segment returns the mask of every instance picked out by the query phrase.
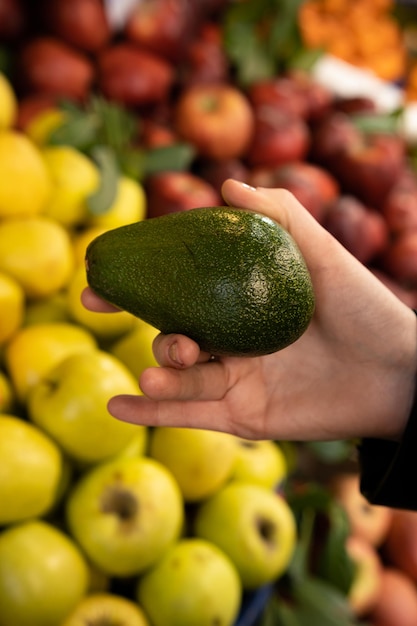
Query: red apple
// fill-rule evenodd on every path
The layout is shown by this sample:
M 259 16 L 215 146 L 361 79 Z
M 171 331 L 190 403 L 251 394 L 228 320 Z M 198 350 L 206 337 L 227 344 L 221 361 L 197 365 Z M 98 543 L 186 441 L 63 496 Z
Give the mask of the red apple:
M 195 13 L 192 9 L 190 0 L 142 0 L 136 3 L 126 22 L 124 34 L 127 40 L 132 42 L 144 49 L 164 57 L 170 61 L 180 59 L 189 45 L 196 28 L 195 19 Z
M 111 36 L 110 27 L 102 0 L 67 0 L 44 0 L 41 8 L 43 20 L 52 34 L 69 44 L 89 53 L 96 52 L 109 43 Z
M 417 512 L 413 511 L 395 509 L 393 512 L 392 522 L 383 547 L 383 553 L 388 562 L 404 572 L 417 583 Z
M 219 25 L 207 22 L 203 24 L 198 34 L 186 49 L 183 61 L 179 69 L 179 81 L 184 85 L 189 85 L 199 83 L 224 83 L 228 81 L 230 68 L 228 59 L 223 46 L 221 29 Z
M 204 159 L 196 162 L 195 168 L 200 176 L 214 187 L 221 196 L 221 188 L 225 179 L 232 178 L 249 184 L 250 176 L 250 172 L 243 162 L 239 159 L 229 159 L 220 161 L 216 160 Z
M 345 190 L 356 195 L 366 203 L 378 209 L 382 209 L 387 196 L 399 178 L 405 167 L 405 143 L 403 138 L 398 135 L 382 134 L 367 134 L 363 133 L 360 142 L 352 143 L 343 151 L 339 153 L 337 165 L 338 177 Z
M 347 96 L 345 97 L 340 97 L 335 100 L 333 104 L 333 109 L 336 111 L 340 111 L 345 113 L 349 115 L 356 113 L 373 113 L 377 110 L 375 102 L 371 97 L 361 96 L 353 96 L 349 97 Z
M 291 191 L 299 201 L 321 224 L 324 220 L 327 208 L 339 195 L 339 184 L 333 175 L 322 167 L 306 162 L 294 162 L 282 166 L 258 168 L 254 169 L 250 177 L 250 185 L 265 187 L 280 187 Z
M 392 509 L 382 506 L 369 503 L 360 491 L 359 477 L 357 473 L 339 473 L 332 481 L 330 485 L 330 489 L 335 499 L 342 507 L 346 512 L 350 526 L 350 531 L 352 536 L 358 537 L 374 547 L 379 547 L 384 541 L 388 534 L 392 518 Z
M 141 123 L 141 140 L 145 147 L 152 148 L 166 146 L 174 144 L 177 140 L 176 134 L 168 124 L 151 119 L 142 118 Z
M 389 247 L 389 234 L 386 222 L 379 212 L 368 207 L 357 198 L 351 195 L 342 194 L 332 203 L 328 206 L 324 222 L 325 228 L 348 250 L 360 261 L 365 264 L 369 263 Z
M 373 609 L 377 602 L 381 593 L 382 577 L 382 563 L 376 548 L 363 539 L 357 536 L 349 536 L 346 541 L 346 549 L 348 554 L 356 566 L 356 570 L 352 584 L 348 592 L 347 597 L 348 602 L 354 614 L 359 617 L 365 616 Z
M 111 46 L 102 52 L 98 57 L 97 70 L 97 80 L 99 88 L 102 94 L 109 99 L 130 106 L 140 106 L 152 104 L 164 101 L 168 98 L 174 79 L 174 70 L 172 65 L 157 55 L 140 49 L 132 44 L 126 43 L 119 43 Z
M 335 112 L 324 118 L 313 127 L 312 134 L 310 156 L 315 161 L 329 168 L 332 172 L 337 174 L 337 158 L 340 153 L 345 151 L 348 146 L 355 145 L 360 141 L 361 135 L 359 131 L 354 125 L 352 121 L 347 114 L 339 112 Z
M 27 42 L 19 52 L 17 62 L 17 79 L 25 93 L 40 93 L 77 100 L 84 100 L 89 94 L 94 76 L 93 64 L 87 56 L 73 47 L 56 38 L 50 37 L 37 37 Z
M 27 24 L 27 14 L 22 0 L 0 0 L 0 42 L 12 42 L 17 40 L 25 31 Z
M 307 121 L 315 124 L 320 120 L 328 116 L 332 111 L 334 99 L 333 93 L 326 87 L 312 78 L 307 72 L 299 70 L 293 70 L 287 75 L 295 84 L 300 94 L 304 99 L 305 103 L 304 108 L 304 114 Z
M 417 623 L 417 590 L 415 584 L 404 572 L 392 567 L 385 567 L 382 571 L 380 592 L 377 601 L 372 610 L 367 617 L 371 626 L 415 626 Z
M 185 87 L 178 97 L 174 112 L 174 128 L 180 137 L 195 146 L 200 156 L 221 160 L 225 159 L 238 158 L 245 154 L 252 139 L 254 130 L 254 117 L 252 107 L 242 91 L 230 84 L 222 83 L 209 83 Z
M 284 109 L 266 105 L 255 110 L 255 128 L 252 140 L 247 150 L 246 160 L 250 168 L 254 168 L 266 166 L 270 167 L 277 166 L 296 161 L 303 161 L 308 152 L 310 143 L 310 133 L 307 124 L 303 118 L 290 113 Z
M 392 233 L 396 235 L 406 231 L 417 229 L 417 178 L 413 170 L 406 169 L 392 188 L 388 194 L 382 208 L 382 212 Z
M 201 207 L 217 206 L 222 204 L 221 198 L 213 186 L 201 178 L 189 172 L 165 172 L 150 177 L 147 181 L 148 211 L 148 218 L 155 217 L 170 213 Z
M 308 106 L 307 100 L 301 90 L 300 87 L 296 81 L 286 76 L 278 76 L 273 78 L 258 80 L 251 84 L 248 90 L 248 96 L 255 110 L 265 107 L 277 108 L 288 112 L 296 116 L 305 118 L 307 116 Z
M 402 285 L 413 289 L 417 287 L 417 230 L 410 230 L 398 235 L 390 244 L 380 260 L 381 266 L 385 271 Z

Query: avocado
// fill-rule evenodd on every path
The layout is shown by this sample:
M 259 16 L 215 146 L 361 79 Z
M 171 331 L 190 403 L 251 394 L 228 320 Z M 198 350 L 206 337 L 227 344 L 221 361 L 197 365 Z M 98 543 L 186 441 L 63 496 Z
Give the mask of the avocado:
M 311 279 L 304 260 L 294 240 L 282 226 L 264 215 L 233 207 L 225 206 L 199 208 L 168 214 L 109 230 L 95 238 L 86 250 L 86 271 L 88 284 L 97 295 L 149 323 L 164 333 L 181 333 L 194 339 L 202 349 L 214 355 L 255 356 L 276 352 L 297 340 L 307 328 L 314 310 L 314 294 Z

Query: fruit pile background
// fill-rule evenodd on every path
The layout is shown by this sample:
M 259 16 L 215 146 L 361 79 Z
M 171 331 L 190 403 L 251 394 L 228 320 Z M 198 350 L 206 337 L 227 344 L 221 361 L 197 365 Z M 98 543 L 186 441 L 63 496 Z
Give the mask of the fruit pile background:
M 391 1 L 313 2 L 198 0 L 146 0 L 123 15 L 124 2 L 45 0 L 37 3 L 21 0 L 0 0 L 0 626 L 68 626 L 109 623 L 145 626 L 206 625 L 273 626 L 294 624 L 400 626 L 417 623 L 417 514 L 371 506 L 360 496 L 354 442 L 299 444 L 284 442 L 252 442 L 214 432 L 179 429 L 150 429 L 118 423 L 106 412 L 107 399 L 118 393 L 138 394 L 137 380 L 144 368 L 155 365 L 151 344 L 158 331 L 124 312 L 108 315 L 86 311 L 79 298 L 85 283 L 84 255 L 87 244 L 104 230 L 172 211 L 221 204 L 221 181 L 230 176 L 254 185 L 288 188 L 334 236 L 409 306 L 417 308 L 417 181 L 415 148 L 402 131 L 402 110 L 381 114 L 370 97 L 338 97 L 313 79 L 309 69 L 326 47 L 317 30 L 306 33 L 306 14 L 339 16 L 353 7 L 343 25 L 356 25 L 357 49 L 370 52 L 380 65 L 369 64 L 380 76 L 412 85 L 406 43 Z M 262 590 L 263 606 L 254 618 L 248 613 Z M 382 21 L 387 39 L 371 37 Z

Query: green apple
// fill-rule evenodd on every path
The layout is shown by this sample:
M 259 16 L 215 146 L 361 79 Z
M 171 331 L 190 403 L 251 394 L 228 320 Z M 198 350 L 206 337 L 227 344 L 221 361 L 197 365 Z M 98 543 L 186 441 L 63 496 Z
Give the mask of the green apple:
M 64 359 L 53 368 L 32 388 L 27 401 L 28 413 L 31 420 L 50 435 L 71 458 L 82 463 L 95 463 L 107 460 L 121 452 L 138 433 L 138 429 L 145 428 L 116 420 L 108 413 L 107 406 L 110 397 L 119 394 L 139 394 L 137 382 L 127 368 L 113 356 L 102 350 L 94 350 L 72 355 Z
M 67 499 L 66 519 L 71 533 L 82 547 L 90 561 L 106 573 L 116 576 L 124 577 L 138 574 L 158 560 L 171 545 L 181 534 L 184 522 L 184 503 L 178 486 L 173 476 L 163 465 L 147 457 L 118 458 L 110 462 L 97 465 L 84 475 L 73 488 Z
M 271 440 L 257 440 L 257 441 L 236 437 L 237 454 L 232 474 L 232 479 L 237 480 L 251 482 L 262 485 L 271 489 L 275 489 L 283 480 L 286 476 L 287 472 L 287 468 L 285 456 L 277 444 Z
M 55 322 L 53 323 L 41 323 L 22 327 L 8 343 L 5 349 L 5 365 L 20 403 L 25 403 L 30 389 L 36 383 L 54 366 L 69 355 L 82 351 L 97 349 L 97 342 L 89 331 L 73 323 Z
M 235 565 L 240 575 L 244 589 L 254 589 L 278 579 L 286 570 L 292 558 L 296 542 L 296 523 L 291 509 L 283 497 L 267 488 L 254 484 L 235 481 L 228 484 L 199 506 L 195 520 L 195 534 L 215 544 L 226 553 Z
M 125 597 L 112 593 L 97 593 L 90 594 L 81 600 L 71 613 L 60 626 L 126 626 L 150 626 L 150 625 L 142 609 L 133 601 Z
M 189 502 L 202 500 L 216 492 L 230 477 L 236 456 L 237 450 L 233 436 L 225 433 L 208 430 L 188 428 L 166 427 L 158 427 L 153 430 L 150 440 L 149 449 L 149 455 L 164 464 L 174 475 L 180 487 L 185 501 Z
M 35 426 L 14 415 L 2 414 L 0 420 L 0 526 L 42 515 L 49 511 L 57 500 L 63 475 L 63 460 L 61 451 L 54 441 Z
M 176 543 L 154 567 L 143 574 L 138 583 L 137 596 L 139 604 L 143 607 L 153 626 L 230 626 L 235 623 L 241 605 L 242 588 L 239 576 L 234 565 L 226 555 L 212 543 L 198 538 L 183 538 Z
M 88 567 L 79 549 L 69 537 L 55 527 L 41 520 L 30 520 L 7 528 L 0 533 L 0 626 L 58 626 L 85 594 L 88 586 Z
M 152 350 L 153 340 L 159 334 L 159 330 L 148 324 L 142 321 L 138 321 L 135 328 L 119 339 L 110 347 L 109 351 L 123 362 L 132 372 L 138 380 L 143 370 L 149 367 L 154 367 L 158 365 Z

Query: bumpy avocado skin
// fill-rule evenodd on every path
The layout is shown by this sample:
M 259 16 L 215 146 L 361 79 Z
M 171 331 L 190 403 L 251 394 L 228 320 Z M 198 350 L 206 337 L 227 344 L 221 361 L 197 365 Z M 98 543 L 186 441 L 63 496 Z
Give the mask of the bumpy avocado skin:
M 310 276 L 303 258 L 293 239 L 279 224 L 260 214 L 225 206 L 192 209 L 142 221 L 105 232 L 90 243 L 86 253 L 87 280 L 92 290 L 104 299 L 149 323 L 164 333 L 181 333 L 193 338 L 201 348 L 215 355 L 254 356 L 276 352 L 297 340 L 307 328 L 314 311 L 314 294 Z

